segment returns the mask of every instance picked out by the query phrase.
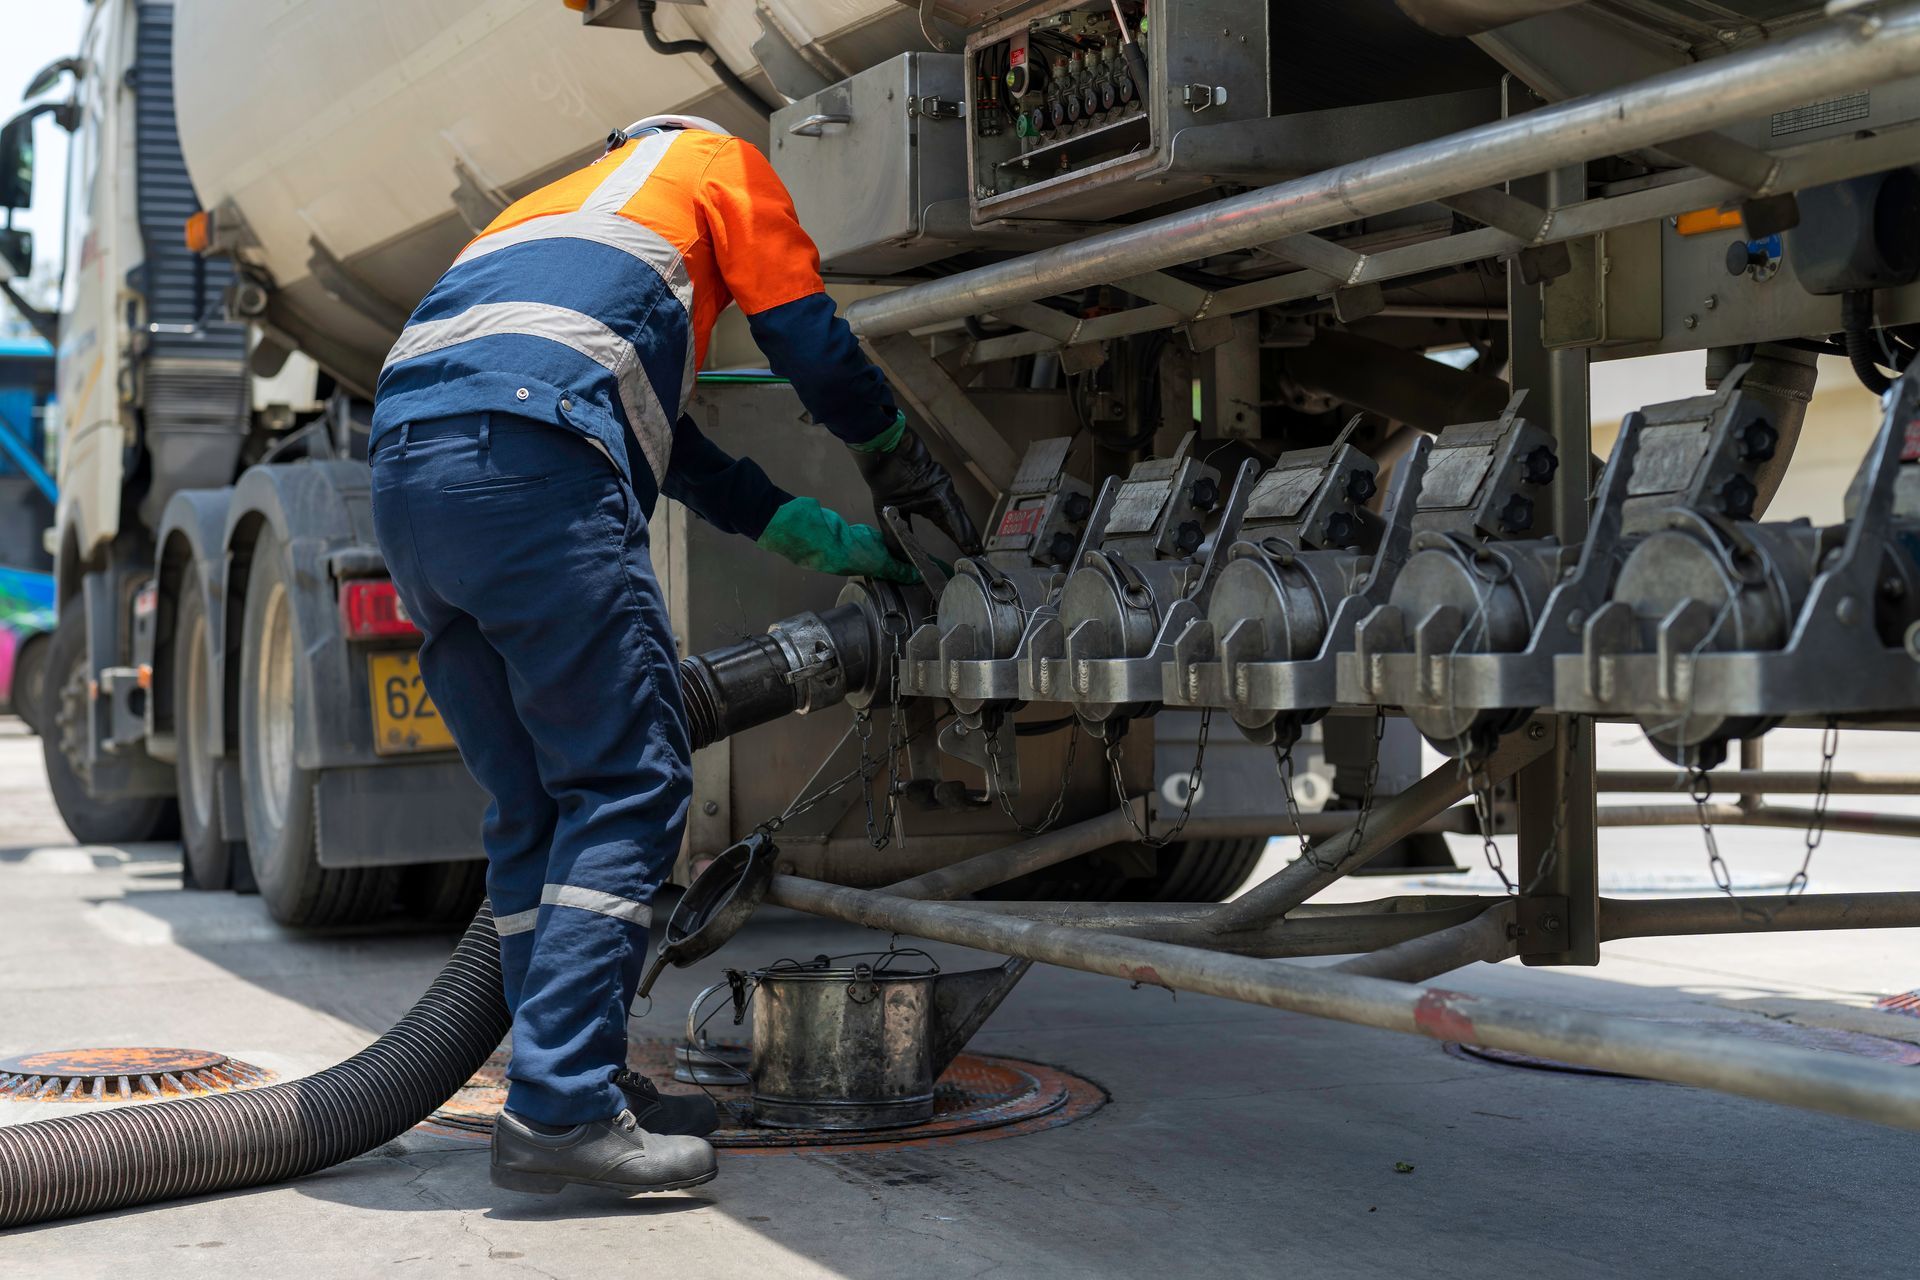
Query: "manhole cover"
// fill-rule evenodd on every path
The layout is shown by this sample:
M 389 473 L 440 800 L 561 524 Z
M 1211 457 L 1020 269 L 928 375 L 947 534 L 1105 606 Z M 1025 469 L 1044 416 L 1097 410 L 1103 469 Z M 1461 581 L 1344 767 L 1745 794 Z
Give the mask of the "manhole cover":
M 117 1047 L 46 1051 L 0 1060 L 0 1098 L 22 1101 L 94 1103 L 157 1100 L 250 1088 L 270 1082 L 275 1076 L 269 1071 L 215 1052 L 174 1048 Z
M 1875 1035 L 1832 1028 L 1811 1027 L 1775 1020 L 1758 1021 L 1726 1019 L 1700 1021 L 1680 1019 L 1639 1019 L 1643 1021 L 1699 1027 L 1726 1034 L 1873 1059 L 1903 1066 L 1920 1066 L 1920 1046 Z M 1483 1046 L 1448 1043 L 1444 1050 L 1454 1056 L 1531 1069 L 1578 1075 L 1628 1079 L 1642 1078 L 1630 1074 Z
M 1090 1081 L 1054 1067 L 1008 1058 L 961 1054 L 936 1084 L 935 1116 L 924 1124 L 882 1131 L 858 1132 L 758 1128 L 747 1117 L 747 1088 L 708 1086 L 721 1110 L 722 1128 L 709 1138 L 716 1147 L 751 1152 L 793 1151 L 822 1147 L 876 1149 L 989 1140 L 1057 1127 L 1091 1114 L 1108 1100 L 1104 1090 Z M 488 1137 L 505 1098 L 507 1050 L 497 1052 L 448 1103 L 423 1122 L 423 1129 L 446 1135 Z M 636 1041 L 629 1053 L 629 1066 L 650 1077 L 664 1092 L 691 1093 L 698 1089 L 672 1081 L 674 1042 Z

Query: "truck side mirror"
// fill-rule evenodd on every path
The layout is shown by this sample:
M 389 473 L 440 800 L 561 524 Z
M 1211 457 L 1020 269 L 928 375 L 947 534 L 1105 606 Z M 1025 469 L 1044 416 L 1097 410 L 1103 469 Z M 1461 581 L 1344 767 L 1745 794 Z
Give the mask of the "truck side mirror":
M 0 133 L 0 209 L 25 209 L 32 205 L 34 160 L 32 116 L 25 116 L 9 123 Z
M 0 260 L 4 260 L 12 269 L 13 274 L 22 277 L 30 276 L 32 270 L 34 241 L 32 232 L 24 228 L 0 228 Z

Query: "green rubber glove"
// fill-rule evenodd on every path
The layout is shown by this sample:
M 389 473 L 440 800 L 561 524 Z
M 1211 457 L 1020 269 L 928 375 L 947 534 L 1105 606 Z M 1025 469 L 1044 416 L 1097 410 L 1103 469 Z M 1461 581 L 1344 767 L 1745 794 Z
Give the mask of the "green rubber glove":
M 756 543 L 800 567 L 841 576 L 869 576 L 900 583 L 919 582 L 918 572 L 889 552 L 879 530 L 866 524 L 852 524 L 811 497 L 793 498 L 777 510 Z

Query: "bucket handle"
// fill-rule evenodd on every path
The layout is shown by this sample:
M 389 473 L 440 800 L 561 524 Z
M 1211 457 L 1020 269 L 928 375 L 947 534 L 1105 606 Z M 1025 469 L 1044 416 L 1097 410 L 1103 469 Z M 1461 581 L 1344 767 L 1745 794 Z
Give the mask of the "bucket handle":
M 849 1000 L 856 1005 L 864 1005 L 871 1004 L 879 998 L 880 991 L 879 984 L 874 977 L 874 965 L 862 963 L 855 966 L 853 979 L 847 985 L 846 990 Z M 863 999 L 859 990 L 864 983 L 867 993 Z
M 740 1025 L 744 1014 L 744 975 L 735 970 L 728 970 L 726 977 L 702 990 L 689 1007 L 686 1025 L 685 1049 L 690 1058 L 698 1054 L 709 1067 L 729 1070 L 739 1077 L 739 1083 L 750 1083 L 750 1077 L 728 1063 L 702 1049 L 698 1039 L 702 1022 L 700 1015 L 701 1009 L 710 997 L 721 990 L 732 989 L 734 993 L 735 1014 L 734 1025 Z

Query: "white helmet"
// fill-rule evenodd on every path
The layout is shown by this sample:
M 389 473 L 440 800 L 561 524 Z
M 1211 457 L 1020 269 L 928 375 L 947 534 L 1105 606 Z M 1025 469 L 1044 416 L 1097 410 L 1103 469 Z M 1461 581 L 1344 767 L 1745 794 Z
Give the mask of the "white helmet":
M 731 136 L 730 131 L 712 120 L 695 116 L 679 114 L 659 114 L 640 119 L 623 132 L 629 138 L 636 138 L 646 131 L 670 129 L 688 129 L 704 131 L 724 136 Z

